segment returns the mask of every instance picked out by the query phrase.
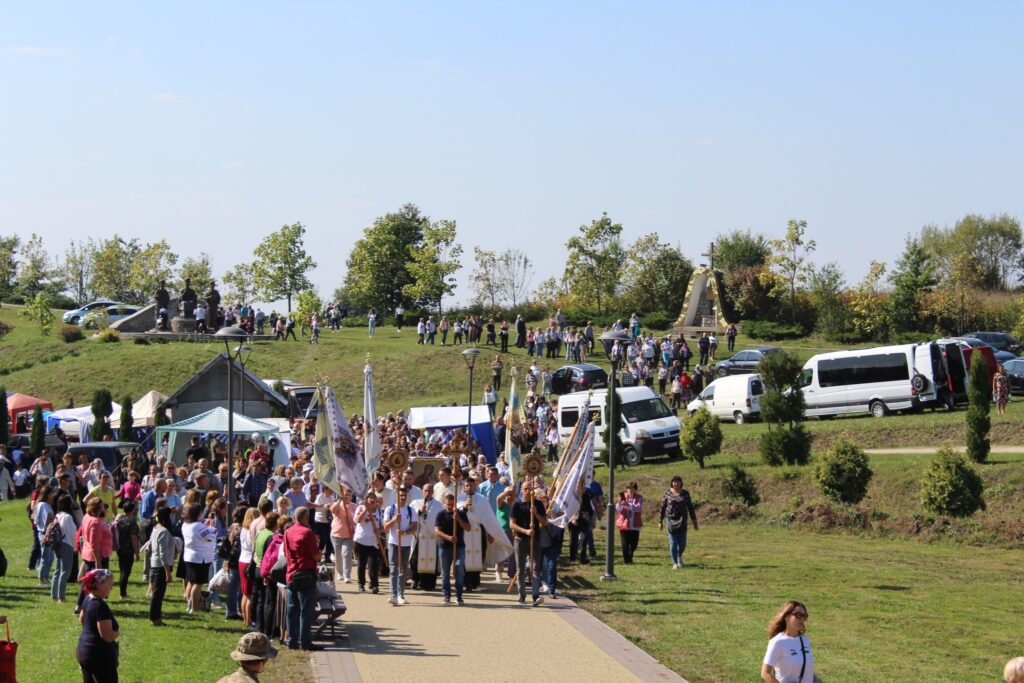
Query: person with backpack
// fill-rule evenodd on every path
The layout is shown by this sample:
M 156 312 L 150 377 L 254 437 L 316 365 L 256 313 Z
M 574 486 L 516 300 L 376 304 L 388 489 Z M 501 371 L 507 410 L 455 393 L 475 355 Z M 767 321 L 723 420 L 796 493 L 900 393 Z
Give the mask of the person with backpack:
M 55 520 L 51 523 L 52 531 L 49 527 L 44 539 L 52 549 L 56 563 L 51 583 L 51 600 L 62 603 L 66 601 L 66 590 L 74 565 L 74 548 L 73 544 L 77 533 L 77 526 L 74 521 L 71 495 L 61 494 L 55 498 L 56 512 Z
M 117 515 L 114 522 L 114 536 L 116 540 L 118 563 L 120 571 L 119 590 L 119 598 L 128 599 L 127 589 L 128 583 L 134 563 L 139 557 L 141 531 L 136 519 L 136 505 L 134 501 L 126 499 L 122 504 L 122 512 Z
M 270 638 L 280 635 L 278 627 L 278 614 L 277 609 L 279 585 L 284 583 L 286 579 L 286 559 L 282 553 L 283 535 L 291 518 L 287 516 L 274 516 L 273 528 L 271 524 L 271 515 L 267 515 L 266 527 L 265 531 L 271 531 L 270 537 L 265 537 L 261 562 L 260 572 L 264 586 L 263 605 L 263 612 L 261 618 L 261 631 Z M 261 547 L 257 541 L 257 548 Z
M 40 546 L 40 557 L 38 565 L 38 580 L 41 585 L 50 585 L 50 570 L 54 557 L 54 551 L 52 546 L 47 544 L 47 534 L 54 519 L 54 512 L 51 504 L 53 496 L 53 491 L 49 485 L 45 485 L 40 490 L 32 508 L 32 521 L 37 533 Z

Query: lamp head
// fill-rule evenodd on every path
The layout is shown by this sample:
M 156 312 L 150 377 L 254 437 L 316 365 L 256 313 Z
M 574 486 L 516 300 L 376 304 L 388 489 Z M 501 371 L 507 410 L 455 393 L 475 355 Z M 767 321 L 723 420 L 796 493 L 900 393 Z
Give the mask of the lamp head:
M 480 354 L 480 350 L 477 348 L 470 348 L 463 351 L 462 355 L 470 371 L 474 368 L 477 358 Z

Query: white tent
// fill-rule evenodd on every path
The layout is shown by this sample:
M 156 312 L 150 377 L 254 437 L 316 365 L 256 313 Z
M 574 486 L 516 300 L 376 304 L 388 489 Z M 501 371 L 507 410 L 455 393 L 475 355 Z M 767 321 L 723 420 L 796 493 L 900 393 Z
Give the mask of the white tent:
M 47 427 L 52 428 L 56 423 L 70 437 L 76 437 L 83 443 L 90 441 L 90 434 L 94 421 L 94 417 L 90 407 L 81 407 L 58 410 L 50 414 L 47 419 Z M 119 419 L 121 410 L 120 404 L 112 403 L 113 410 L 109 419 L 115 425 Z
M 179 464 L 184 461 L 185 452 L 188 447 L 187 440 L 178 442 L 177 435 L 181 433 L 189 434 L 226 435 L 228 431 L 228 409 L 219 407 L 173 424 L 157 427 L 155 431 L 155 444 L 161 444 L 165 434 L 169 435 L 167 454 L 170 459 Z M 289 438 L 282 439 L 278 426 L 257 420 L 234 412 L 232 426 L 235 437 L 248 437 L 255 433 L 263 435 L 270 442 L 271 437 L 276 437 L 278 443 L 272 447 L 272 465 L 289 464 Z
M 132 408 L 133 424 L 135 428 L 155 426 L 155 415 L 160 404 L 169 397 L 153 389 L 133 404 Z

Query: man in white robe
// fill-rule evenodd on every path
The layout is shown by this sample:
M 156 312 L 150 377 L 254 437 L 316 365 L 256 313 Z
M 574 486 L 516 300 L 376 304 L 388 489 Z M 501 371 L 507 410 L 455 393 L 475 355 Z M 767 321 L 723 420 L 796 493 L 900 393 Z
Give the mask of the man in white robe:
M 438 501 L 434 499 L 434 484 L 428 483 L 423 488 L 421 498 L 410 503 L 418 518 L 418 529 L 416 537 L 416 544 L 412 559 L 413 565 L 413 588 L 424 590 L 434 590 L 436 586 L 437 570 L 437 538 L 435 532 L 435 524 L 437 516 L 443 509 L 443 505 Z
M 486 497 L 476 492 L 477 482 L 474 478 L 467 478 L 464 483 L 464 488 L 458 499 L 458 508 L 463 509 L 468 508 L 468 514 L 472 529 L 465 534 L 466 556 L 466 588 L 472 590 L 480 586 L 480 574 L 487 567 L 495 565 L 497 561 L 503 560 L 512 552 L 512 548 L 495 514 L 491 509 Z

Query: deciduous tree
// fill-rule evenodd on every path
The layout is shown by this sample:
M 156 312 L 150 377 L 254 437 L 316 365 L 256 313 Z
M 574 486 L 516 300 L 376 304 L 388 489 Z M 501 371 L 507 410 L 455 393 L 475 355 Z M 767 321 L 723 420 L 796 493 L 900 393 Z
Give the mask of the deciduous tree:
M 638 238 L 626 251 L 626 256 L 622 271 L 621 298 L 628 309 L 647 313 L 657 311 L 677 312 L 681 309 L 687 286 L 694 269 L 692 262 L 684 256 L 679 248 L 662 242 L 656 232 Z
M 509 307 L 514 309 L 526 301 L 533 275 L 532 261 L 524 251 L 512 248 L 508 248 L 497 256 L 496 265 L 499 288 L 502 301 Z
M 14 292 L 17 274 L 17 256 L 20 238 L 15 235 L 0 237 L 0 301 L 8 299 Z
M 33 297 L 25 301 L 24 308 L 21 310 L 20 315 L 34 322 L 38 325 L 42 335 L 49 335 L 51 330 L 54 318 L 50 296 L 45 292 L 40 292 Z
M 501 293 L 501 288 L 498 278 L 497 262 L 498 258 L 496 253 L 492 250 L 486 250 L 474 246 L 474 255 L 475 267 L 471 275 L 471 279 L 474 303 L 487 307 L 491 310 L 495 310 L 498 306 Z
M 305 227 L 298 222 L 291 225 L 285 225 L 277 231 L 264 238 L 254 250 L 253 278 L 254 286 L 260 297 L 269 302 L 286 299 L 289 313 L 292 307 L 292 297 L 302 290 L 311 289 L 312 285 L 306 274 L 318 265 L 304 250 L 304 241 Z
M 178 280 L 175 286 L 179 289 L 183 289 L 186 278 L 190 278 L 193 286 L 198 291 L 202 291 L 214 277 L 211 265 L 210 257 L 206 252 L 202 252 L 196 257 L 188 257 L 184 259 L 181 265 L 178 276 Z M 249 299 L 244 299 L 243 302 L 249 302 Z
M 253 282 L 252 265 L 245 263 L 237 265 L 222 276 L 221 281 L 224 288 L 224 295 L 229 300 L 251 302 L 255 299 L 256 291 Z
M 54 283 L 58 281 L 53 274 L 55 269 L 47 252 L 44 247 L 41 237 L 33 233 L 27 242 L 22 244 L 19 250 L 19 264 L 17 278 L 18 288 L 21 294 L 27 299 L 33 298 L 41 292 L 54 293 Z M 57 290 L 61 288 L 58 283 Z
M 455 242 L 457 235 L 455 221 L 441 220 L 432 223 L 423 229 L 423 243 L 412 250 L 407 269 L 414 280 L 403 287 L 403 293 L 412 299 L 436 306 L 439 317 L 443 312 L 442 304 L 444 296 L 453 294 L 457 285 L 455 274 L 461 266 L 460 259 L 463 247 Z
M 343 285 L 345 302 L 357 309 L 363 311 L 373 308 L 379 311 L 389 311 L 406 301 L 405 287 L 415 281 L 407 267 L 412 257 L 412 250 L 422 245 L 424 230 L 430 223 L 429 218 L 421 214 L 419 208 L 413 204 L 406 204 L 398 212 L 390 213 L 376 219 L 373 225 L 365 229 L 362 238 L 356 241 L 347 261 L 347 270 Z
M 622 224 L 614 224 L 605 212 L 601 218 L 592 221 L 590 225 L 580 225 L 579 234 L 571 238 L 566 244 L 569 252 L 565 276 L 570 293 L 580 304 L 594 304 L 600 314 L 606 312 L 616 294 L 624 259 L 624 252 L 621 242 Z
M 83 240 L 74 240 L 69 243 L 65 250 L 63 269 L 65 279 L 64 288 L 78 305 L 82 305 L 92 298 L 91 294 L 90 285 L 92 278 L 95 253 L 97 249 L 96 241 L 91 238 Z
M 797 287 L 806 282 L 810 274 L 808 266 L 808 257 L 816 248 L 816 241 L 805 239 L 807 224 L 805 220 L 790 219 L 787 225 L 786 235 L 783 239 L 771 240 L 772 254 L 769 261 L 778 277 L 773 287 L 774 291 L 779 294 L 785 293 L 788 298 L 792 321 L 795 325 L 797 318 Z
M 827 338 L 833 339 L 839 334 L 845 331 L 849 315 L 849 310 L 843 296 L 845 281 L 842 270 L 837 263 L 831 262 L 813 271 L 809 279 L 809 291 L 811 300 L 817 314 L 816 330 Z

